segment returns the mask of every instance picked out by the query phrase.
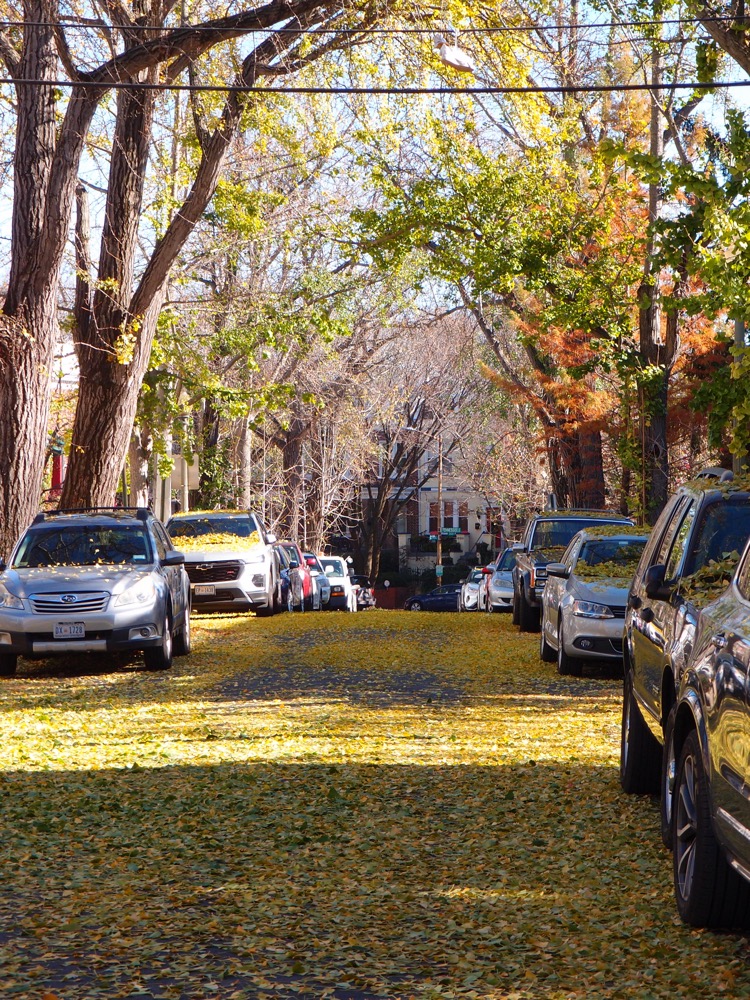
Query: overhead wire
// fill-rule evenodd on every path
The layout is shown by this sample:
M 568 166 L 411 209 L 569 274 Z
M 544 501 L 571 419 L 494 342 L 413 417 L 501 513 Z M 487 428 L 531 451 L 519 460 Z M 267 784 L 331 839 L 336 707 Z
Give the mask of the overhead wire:
M 414 27 L 313 27 L 301 28 L 235 27 L 229 28 L 225 25 L 207 24 L 176 24 L 172 25 L 135 23 L 127 25 L 111 25 L 104 21 L 98 22 L 91 19 L 63 20 L 51 22 L 28 20 L 0 20 L 0 28 L 53 27 L 71 28 L 77 30 L 96 30 L 104 28 L 134 32 L 197 30 L 204 32 L 224 32 L 228 30 L 242 34 L 252 34 L 265 33 L 272 30 L 274 34 L 355 34 L 359 35 L 398 34 L 432 35 L 437 28 L 433 27 L 418 28 Z M 737 16 L 716 14 L 710 16 L 592 22 L 510 25 L 466 27 L 458 29 L 460 35 L 573 30 L 605 29 L 623 27 L 642 27 L 723 22 L 738 22 Z
M 432 94 L 564 94 L 642 92 L 681 90 L 716 90 L 750 86 L 750 81 L 666 82 L 656 85 L 647 83 L 598 85 L 585 84 L 516 86 L 486 85 L 479 87 L 453 86 L 444 87 L 424 86 L 389 87 L 385 86 L 310 86 L 262 87 L 231 84 L 196 84 L 152 83 L 140 81 L 54 80 L 0 77 L 0 85 L 29 86 L 43 86 L 55 88 L 77 88 L 106 90 L 115 89 L 211 93 L 297 94 L 409 95 Z

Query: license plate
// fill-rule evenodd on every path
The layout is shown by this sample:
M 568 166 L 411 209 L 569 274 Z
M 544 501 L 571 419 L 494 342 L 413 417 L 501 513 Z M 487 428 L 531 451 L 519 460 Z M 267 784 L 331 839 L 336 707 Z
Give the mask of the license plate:
M 194 592 L 195 596 L 215 596 L 215 586 L 206 584 L 202 585 L 197 584 L 194 588 Z
M 74 638 L 72 639 L 85 638 L 85 627 L 84 623 L 58 623 L 54 625 L 53 637 L 57 639 Z

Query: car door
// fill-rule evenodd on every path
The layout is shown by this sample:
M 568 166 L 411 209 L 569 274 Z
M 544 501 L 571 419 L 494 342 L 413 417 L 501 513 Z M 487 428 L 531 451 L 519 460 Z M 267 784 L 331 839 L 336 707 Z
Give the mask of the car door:
M 181 622 L 186 606 L 186 602 L 184 582 L 184 565 L 164 566 L 164 560 L 168 552 L 173 551 L 174 547 L 160 522 L 153 522 L 153 531 L 160 567 L 160 571 L 164 578 L 170 594 L 172 608 L 173 622 Z
M 710 752 L 711 782 L 713 809 L 722 837 L 734 854 L 750 859 L 750 692 L 748 678 L 750 663 L 750 559 L 746 550 L 735 579 L 737 583 L 719 599 L 711 603 L 701 615 L 697 654 L 695 661 L 702 692 L 702 699 Z
M 671 627 L 671 618 L 675 613 L 674 601 L 679 598 L 651 598 L 646 594 L 641 565 L 631 598 L 631 605 L 634 609 L 631 620 L 632 656 L 635 695 L 656 721 L 661 722 L 661 683 L 665 658 L 665 631 Z M 697 507 L 697 500 L 686 495 L 675 507 L 649 562 L 649 566 L 667 565 L 666 580 L 671 580 L 669 574 L 678 572 Z

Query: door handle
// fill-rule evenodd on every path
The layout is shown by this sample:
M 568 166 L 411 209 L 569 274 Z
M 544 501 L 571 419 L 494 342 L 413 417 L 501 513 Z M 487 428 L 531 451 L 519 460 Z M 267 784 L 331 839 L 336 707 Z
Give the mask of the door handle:
M 629 602 L 632 609 L 638 610 L 642 604 L 642 600 L 639 595 L 630 592 L 629 597 Z

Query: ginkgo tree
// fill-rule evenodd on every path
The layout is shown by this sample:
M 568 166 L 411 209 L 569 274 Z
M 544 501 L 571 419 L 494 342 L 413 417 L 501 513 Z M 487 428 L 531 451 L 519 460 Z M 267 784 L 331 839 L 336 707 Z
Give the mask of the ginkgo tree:
M 286 77 L 337 48 L 355 45 L 361 31 L 387 15 L 388 4 L 344 4 L 337 0 L 287 0 L 262 4 L 221 17 L 209 8 L 194 8 L 190 24 L 181 24 L 170 2 L 109 3 L 96 9 L 96 17 L 72 7 L 64 16 L 54 0 L 28 0 L 21 9 L 8 5 L 9 25 L 0 31 L 0 54 L 15 93 L 16 123 L 10 269 L 0 325 L 0 395 L 4 416 L 0 430 L 0 521 L 5 553 L 38 507 L 45 453 L 50 375 L 57 332 L 58 291 L 79 178 L 92 125 L 102 108 L 115 120 L 109 134 L 109 165 L 98 255 L 94 260 L 82 240 L 77 247 L 76 335 L 80 373 L 80 388 L 69 464 L 61 503 L 66 506 L 111 504 L 130 438 L 140 385 L 144 375 L 170 269 L 214 193 L 225 156 L 248 103 L 264 99 L 246 92 L 278 76 Z M 221 46 L 234 77 L 225 82 L 235 85 L 199 124 L 199 153 L 183 199 L 172 208 L 168 224 L 143 257 L 142 202 L 154 134 L 159 87 L 199 77 L 200 58 Z

